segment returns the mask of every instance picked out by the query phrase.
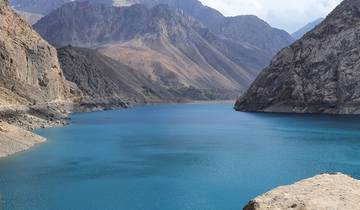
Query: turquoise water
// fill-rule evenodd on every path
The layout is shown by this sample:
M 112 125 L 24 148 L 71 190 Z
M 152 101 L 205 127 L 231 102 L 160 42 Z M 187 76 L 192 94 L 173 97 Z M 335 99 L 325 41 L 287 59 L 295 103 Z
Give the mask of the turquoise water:
M 38 146 L 31 150 L 0 161 L 0 189 L 4 209 L 49 210 L 90 210 L 94 209 L 149 210 L 239 210 L 252 198 L 276 186 L 286 184 L 324 172 L 332 172 L 341 171 L 360 179 L 360 117 L 341 117 L 310 115 L 252 114 L 233 112 L 231 104 L 200 104 L 196 105 L 162 105 L 139 107 L 126 110 L 77 114 L 72 116 L 72 126 L 39 130 L 38 133 L 49 138 L 48 142 Z

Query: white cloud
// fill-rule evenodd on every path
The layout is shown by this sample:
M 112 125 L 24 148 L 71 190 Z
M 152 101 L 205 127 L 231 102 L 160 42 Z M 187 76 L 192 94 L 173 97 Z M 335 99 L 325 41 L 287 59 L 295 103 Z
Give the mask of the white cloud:
M 232 16 L 248 14 L 253 14 L 269 22 L 272 26 L 284 29 L 290 32 L 295 31 L 306 24 L 320 17 L 324 17 L 336 7 L 342 0 L 199 0 L 204 4 L 214 8 L 220 11 L 227 16 Z

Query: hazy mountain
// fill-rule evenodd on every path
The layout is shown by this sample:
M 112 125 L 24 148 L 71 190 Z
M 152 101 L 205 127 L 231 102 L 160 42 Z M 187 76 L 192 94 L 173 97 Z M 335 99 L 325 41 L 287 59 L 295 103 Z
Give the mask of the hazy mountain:
M 15 10 L 16 14 L 17 13 L 26 21 L 31 25 L 35 24 L 35 23 L 43 17 L 43 15 L 34 13 L 27 12 Z
M 194 18 L 203 24 L 214 33 L 228 39 L 260 49 L 268 55 L 268 61 L 281 49 L 289 45 L 293 42 L 293 37 L 285 31 L 274 28 L 264 21 L 255 16 L 247 15 L 232 17 L 225 17 L 218 11 L 204 5 L 199 0 L 137 0 L 136 3 L 143 3 L 151 7 L 160 4 L 166 4 L 176 9 L 182 10 L 188 15 Z M 120 2 L 124 5 L 134 3 L 134 1 L 121 0 L 117 5 L 122 5 Z
M 127 6 L 139 3 L 145 4 L 149 7 L 153 7 L 159 4 L 166 4 L 174 9 L 178 9 L 183 11 L 187 14 L 203 24 L 215 34 L 239 43 L 243 45 L 248 45 L 252 48 L 257 48 L 267 55 L 267 59 L 266 62 L 269 62 L 274 55 L 281 49 L 289 45 L 293 42 L 293 38 L 287 32 L 271 27 L 269 24 L 255 16 L 224 17 L 220 12 L 204 5 L 199 0 L 88 0 L 92 2 L 106 4 L 106 5 Z M 46 15 L 53 10 L 58 8 L 66 3 L 71 2 L 71 0 L 12 0 L 12 4 L 19 10 L 38 13 Z M 82 2 L 86 0 L 78 0 Z
M 292 37 L 296 40 L 297 40 L 303 37 L 303 35 L 315 28 L 315 27 L 321 23 L 324 19 L 325 18 L 320 18 L 316 19 L 316 20 L 309 23 L 297 31 L 292 34 Z
M 241 111 L 263 111 L 286 112 L 315 113 L 360 114 L 360 74 L 359 70 L 360 64 L 360 40 L 357 35 L 360 34 L 360 1 L 356 0 L 345 0 L 319 25 L 315 29 L 308 33 L 301 39 L 289 47 L 281 51 L 273 60 L 270 66 L 263 71 L 253 84 L 246 94 L 236 103 L 235 108 Z
M 85 2 L 73 2 L 63 6 L 42 19 L 34 26 L 39 33 L 51 43 L 62 46 L 70 44 L 76 46 L 97 48 L 102 53 L 141 72 L 150 79 L 167 88 L 177 91 L 187 88 L 194 88 L 200 90 L 209 90 L 226 93 L 235 93 L 235 90 L 243 90 L 247 88 L 258 72 L 261 67 L 266 65 L 266 55 L 261 51 L 239 43 L 218 37 L 199 23 L 182 12 L 174 10 L 165 5 L 159 5 L 150 9 L 143 5 L 119 8 Z

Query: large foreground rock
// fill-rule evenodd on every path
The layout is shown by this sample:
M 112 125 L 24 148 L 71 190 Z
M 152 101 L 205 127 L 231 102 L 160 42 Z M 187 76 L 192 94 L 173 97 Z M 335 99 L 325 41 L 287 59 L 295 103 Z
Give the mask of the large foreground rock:
M 342 174 L 324 174 L 298 182 L 292 185 L 277 188 L 256 198 L 247 205 L 243 210 L 281 210 L 285 209 L 300 210 L 355 210 L 360 209 L 360 181 Z
M 236 110 L 243 111 L 282 112 L 313 113 L 348 114 L 360 114 L 360 108 L 360 4 L 360 0 L 345 0 L 317 27 L 291 46 L 281 51 L 272 61 L 271 65 L 262 72 L 244 96 L 238 100 L 235 106 Z

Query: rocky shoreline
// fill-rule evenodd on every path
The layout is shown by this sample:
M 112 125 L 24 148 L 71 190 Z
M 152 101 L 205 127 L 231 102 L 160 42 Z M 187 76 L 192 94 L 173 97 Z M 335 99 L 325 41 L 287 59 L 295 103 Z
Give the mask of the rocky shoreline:
M 36 145 L 46 141 L 46 139 L 42 137 L 31 132 L 16 126 L 1 122 L 0 125 L 0 158 L 9 156 L 10 155 L 20 152 L 24 151 Z
M 337 174 L 324 174 L 300 181 L 292 185 L 279 187 L 258 197 L 251 201 L 250 201 L 248 205 L 244 207 L 244 210 L 282 210 L 286 209 L 299 210 L 355 210 L 360 209 L 359 202 L 360 204 L 360 181 L 338 172 Z

